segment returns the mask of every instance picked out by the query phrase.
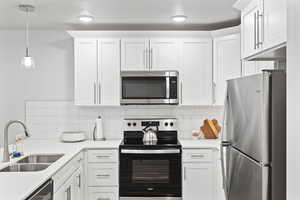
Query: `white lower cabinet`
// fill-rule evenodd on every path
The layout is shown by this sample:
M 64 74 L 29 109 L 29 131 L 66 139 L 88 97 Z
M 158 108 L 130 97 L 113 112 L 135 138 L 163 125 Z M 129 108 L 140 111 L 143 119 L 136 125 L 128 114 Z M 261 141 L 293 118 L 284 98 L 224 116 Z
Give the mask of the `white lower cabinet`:
M 84 186 L 83 167 L 84 169 L 83 155 L 84 154 L 80 153 L 76 156 L 70 161 L 60 170 L 51 178 L 54 180 L 54 200 L 84 200 L 84 189 L 83 184 Z
M 197 200 L 201 199 L 206 200 L 224 200 L 221 178 L 221 173 L 219 169 L 220 165 L 218 153 L 220 151 L 213 149 L 183 149 L 183 165 L 182 170 L 183 178 L 182 182 L 183 200 Z
M 58 191 L 54 193 L 54 200 L 75 200 L 75 196 L 73 192 L 73 180 L 71 176 L 58 190 Z
M 198 200 L 200 196 L 202 198 L 200 199 L 210 200 L 214 200 L 214 193 L 213 172 L 213 165 L 210 163 L 186 163 L 184 164 L 183 165 L 183 199 L 186 200 Z
M 87 185 L 86 186 L 86 199 L 91 200 L 119 200 L 118 185 L 118 180 L 119 175 L 118 168 L 119 164 L 118 163 L 118 149 L 104 149 L 102 150 L 88 150 L 86 153 L 87 157 L 86 174 L 87 174 L 86 181 Z
M 89 187 L 88 191 L 89 195 L 88 200 L 118 200 L 119 198 L 118 187 Z

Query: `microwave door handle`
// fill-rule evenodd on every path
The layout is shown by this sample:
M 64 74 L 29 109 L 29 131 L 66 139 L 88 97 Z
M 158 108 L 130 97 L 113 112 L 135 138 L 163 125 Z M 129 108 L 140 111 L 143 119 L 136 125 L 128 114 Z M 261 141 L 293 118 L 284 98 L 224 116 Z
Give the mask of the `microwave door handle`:
M 166 77 L 166 99 L 170 99 L 170 77 Z

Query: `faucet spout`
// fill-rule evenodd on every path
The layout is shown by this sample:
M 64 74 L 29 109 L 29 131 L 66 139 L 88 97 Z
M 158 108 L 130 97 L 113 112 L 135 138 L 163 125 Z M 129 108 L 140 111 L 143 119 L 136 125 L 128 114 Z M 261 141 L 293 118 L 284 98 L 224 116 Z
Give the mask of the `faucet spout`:
M 10 160 L 9 154 L 8 141 L 8 130 L 11 125 L 16 123 L 21 125 L 23 127 L 24 131 L 26 137 L 29 137 L 30 135 L 27 127 L 22 121 L 16 120 L 12 120 L 8 121 L 4 129 L 4 145 L 3 158 L 3 162 L 9 162 Z

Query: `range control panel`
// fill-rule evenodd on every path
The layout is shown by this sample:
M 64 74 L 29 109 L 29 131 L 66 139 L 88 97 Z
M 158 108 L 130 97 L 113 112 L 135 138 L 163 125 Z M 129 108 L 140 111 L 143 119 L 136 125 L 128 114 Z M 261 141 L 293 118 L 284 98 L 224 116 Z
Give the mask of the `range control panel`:
M 123 126 L 124 131 L 140 131 L 147 126 L 149 126 L 154 128 L 158 127 L 160 131 L 177 131 L 177 119 L 173 118 L 169 118 L 151 119 L 142 119 L 130 118 L 126 118 L 128 119 L 124 119 Z

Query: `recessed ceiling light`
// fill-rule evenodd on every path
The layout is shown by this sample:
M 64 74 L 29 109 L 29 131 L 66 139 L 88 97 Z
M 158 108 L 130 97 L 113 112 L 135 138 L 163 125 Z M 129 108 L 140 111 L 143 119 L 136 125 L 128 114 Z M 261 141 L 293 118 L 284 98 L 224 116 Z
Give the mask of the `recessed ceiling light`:
M 79 21 L 83 22 L 84 23 L 88 23 L 93 21 L 94 19 L 94 18 L 89 12 L 85 10 L 86 11 L 82 11 L 78 17 Z
M 173 17 L 172 15 L 172 20 L 175 22 L 180 23 L 185 22 L 187 20 L 187 16 L 183 15 L 174 15 Z

